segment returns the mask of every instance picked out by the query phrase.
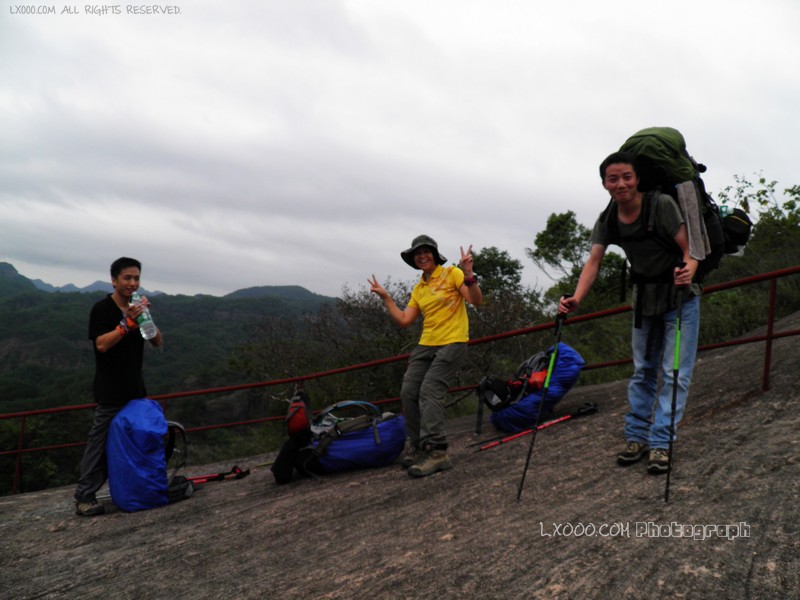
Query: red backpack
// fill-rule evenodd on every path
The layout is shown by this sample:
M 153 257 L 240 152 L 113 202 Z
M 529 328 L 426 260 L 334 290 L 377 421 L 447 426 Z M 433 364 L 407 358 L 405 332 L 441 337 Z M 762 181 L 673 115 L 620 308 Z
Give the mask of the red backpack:
M 287 429 L 288 436 L 293 439 L 306 435 L 310 435 L 311 429 L 311 424 L 313 420 L 310 397 L 302 390 L 298 390 L 290 401 L 289 409 L 285 420 Z

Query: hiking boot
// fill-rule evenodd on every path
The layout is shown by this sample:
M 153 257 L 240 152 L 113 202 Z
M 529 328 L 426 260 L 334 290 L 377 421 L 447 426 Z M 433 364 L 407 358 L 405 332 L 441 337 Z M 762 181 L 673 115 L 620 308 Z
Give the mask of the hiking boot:
M 103 505 L 98 503 L 97 500 L 93 500 L 86 502 L 76 502 L 76 515 L 90 517 L 101 515 L 105 513 L 105 509 Z
M 627 441 L 625 448 L 623 451 L 617 454 L 617 463 L 623 466 L 627 466 L 635 463 L 642 459 L 648 450 L 648 445 L 646 444 L 634 441 Z
M 669 468 L 669 451 L 666 449 L 655 448 L 650 450 L 647 472 L 651 474 L 663 474 L 667 472 Z
M 451 469 L 453 465 L 448 456 L 446 450 L 440 449 L 435 449 L 424 453 L 423 458 L 408 469 L 408 475 L 415 477 L 423 477 L 434 473 L 440 471 Z
M 414 465 L 424 458 L 425 455 L 423 451 L 415 446 L 409 445 L 406 449 L 401 458 L 400 463 L 403 468 L 408 468 Z

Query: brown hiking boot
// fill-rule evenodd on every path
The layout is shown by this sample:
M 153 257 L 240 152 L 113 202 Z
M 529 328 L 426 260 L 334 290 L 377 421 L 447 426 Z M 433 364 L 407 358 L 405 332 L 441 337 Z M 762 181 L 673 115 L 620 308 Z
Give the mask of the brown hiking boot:
M 628 441 L 623 451 L 617 454 L 617 463 L 623 466 L 627 466 L 635 463 L 642 459 L 648 450 L 648 445 L 646 444 L 634 441 Z
M 88 502 L 76 502 L 76 514 L 79 516 L 84 516 L 91 517 L 101 515 L 105 513 L 105 507 L 97 502 L 97 500 L 92 500 Z
M 403 468 L 408 468 L 414 465 L 424 458 L 424 452 L 415 446 L 408 444 L 405 449 L 403 455 L 401 456 L 400 463 Z
M 453 465 L 448 456 L 446 450 L 438 449 L 427 451 L 421 460 L 408 469 L 408 475 L 415 477 L 422 477 L 430 475 L 436 472 L 451 469 Z
M 667 472 L 669 468 L 669 450 L 657 448 L 650 450 L 647 472 L 651 474 L 663 474 Z

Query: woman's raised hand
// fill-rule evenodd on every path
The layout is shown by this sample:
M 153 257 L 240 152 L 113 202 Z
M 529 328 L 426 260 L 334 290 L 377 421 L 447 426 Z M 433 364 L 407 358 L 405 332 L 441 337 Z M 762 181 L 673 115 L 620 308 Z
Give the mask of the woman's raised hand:
M 461 257 L 460 263 L 460 267 L 464 272 L 465 276 L 468 277 L 472 276 L 473 272 L 473 264 L 472 249 L 472 245 L 470 244 L 466 252 L 464 251 L 463 247 L 460 247 Z
M 373 273 L 372 279 L 368 278 L 367 280 L 370 285 L 370 292 L 374 293 L 383 299 L 389 297 L 388 293 L 385 289 L 377 280 L 376 276 Z

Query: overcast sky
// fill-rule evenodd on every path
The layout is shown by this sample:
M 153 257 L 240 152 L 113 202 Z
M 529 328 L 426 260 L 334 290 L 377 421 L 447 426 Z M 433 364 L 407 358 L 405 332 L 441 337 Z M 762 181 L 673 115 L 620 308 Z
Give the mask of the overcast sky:
M 545 288 L 551 284 L 524 254 L 551 213 L 573 210 L 588 228 L 607 201 L 596 169 L 600 161 L 637 129 L 665 124 L 682 130 L 693 156 L 710 167 L 705 179 L 711 193 L 733 183 L 733 177 L 761 172 L 784 188 L 800 183 L 800 3 L 796 0 L 640 0 L 559 2 L 466 0 L 174 0 L 175 14 L 114 14 L 86 14 L 84 5 L 33 2 L 3 2 L 0 30 L 0 259 L 13 264 L 24 276 L 57 285 L 108 280 L 108 265 L 122 254 L 143 261 L 143 286 L 172 294 L 223 294 L 251 286 L 296 284 L 323 295 L 340 295 L 343 285 L 359 288 L 373 272 L 381 279 L 409 280 L 417 276 L 398 256 L 420 232 L 435 237 L 447 258 L 458 260 L 459 246 L 498 247 L 524 263 L 526 284 Z M 55 7 L 56 14 L 27 14 L 30 6 Z M 60 14 L 64 6 L 77 8 L 79 14 Z

